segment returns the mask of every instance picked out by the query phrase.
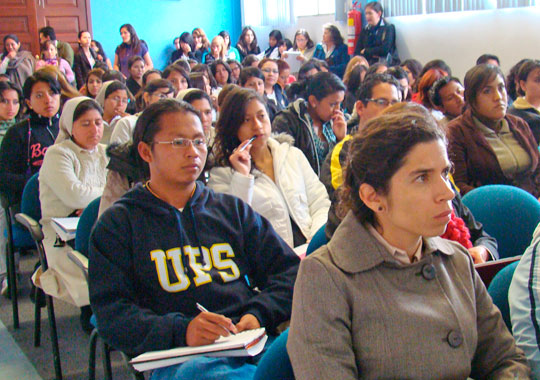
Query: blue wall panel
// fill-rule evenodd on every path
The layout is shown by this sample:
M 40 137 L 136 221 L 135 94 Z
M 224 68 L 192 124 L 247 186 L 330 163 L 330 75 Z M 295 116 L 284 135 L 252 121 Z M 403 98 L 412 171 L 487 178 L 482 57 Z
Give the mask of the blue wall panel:
M 106 53 L 113 63 L 116 46 L 122 42 L 119 33 L 119 27 L 125 23 L 131 23 L 135 28 L 139 37 L 147 42 L 154 65 L 157 69 L 164 69 L 173 50 L 173 39 L 185 31 L 191 32 L 195 27 L 201 27 L 210 39 L 223 29 L 228 30 L 231 35 L 232 43 L 235 44 L 241 32 L 241 13 L 240 0 L 91 0 L 91 12 L 93 28 L 93 38 L 99 41 L 103 44 Z

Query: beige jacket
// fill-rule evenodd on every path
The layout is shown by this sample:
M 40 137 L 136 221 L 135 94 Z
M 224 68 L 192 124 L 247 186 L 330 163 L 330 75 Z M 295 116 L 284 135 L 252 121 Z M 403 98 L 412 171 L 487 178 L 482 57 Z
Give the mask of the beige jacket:
M 399 264 L 350 212 L 338 228 L 329 244 L 302 261 L 295 286 L 292 317 L 287 347 L 297 380 L 310 379 L 463 379 L 470 377 L 477 379 L 528 379 L 530 371 L 522 351 L 517 347 L 473 266 L 472 260 L 465 249 L 456 243 L 436 237 L 424 239 L 425 255 L 419 262 L 407 265 Z

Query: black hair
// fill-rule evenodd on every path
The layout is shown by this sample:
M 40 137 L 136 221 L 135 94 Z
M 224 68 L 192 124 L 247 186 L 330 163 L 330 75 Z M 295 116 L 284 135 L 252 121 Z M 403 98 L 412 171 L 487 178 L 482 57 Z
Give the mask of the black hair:
M 61 86 L 59 82 L 55 76 L 45 71 L 39 70 L 33 73 L 34 74 L 27 78 L 23 86 L 23 94 L 25 99 L 29 100 L 31 96 L 33 87 L 36 83 L 41 82 L 48 84 L 50 88 L 54 94 L 61 94 Z
M 218 86 L 216 81 L 208 65 L 206 64 L 198 64 L 193 67 L 191 71 L 194 72 L 201 72 L 206 73 L 208 79 L 210 84 L 211 88 L 217 88 Z
M 130 44 L 129 44 L 132 48 L 133 53 L 137 54 L 141 52 L 141 42 L 134 28 L 131 24 L 127 23 L 129 24 L 123 24 L 119 29 L 120 33 L 123 28 L 125 28 L 130 34 Z M 126 53 L 128 44 L 124 43 L 120 44 L 119 55 L 124 56 Z
M 147 79 L 149 75 L 154 74 L 159 74 L 160 77 L 162 77 L 162 73 L 160 70 L 156 69 L 152 69 L 147 71 L 143 74 L 142 81 L 144 86 L 145 85 L 147 84 Z
M 370 67 L 369 67 L 366 73 L 366 77 L 372 75 L 374 75 L 380 67 L 387 67 L 387 69 L 389 65 L 385 62 L 381 62 L 383 61 L 372 64 Z
M 246 52 L 254 51 L 257 47 L 258 46 L 257 37 L 255 31 L 249 26 L 245 26 L 242 31 L 238 41 L 237 45 L 241 46 L 244 50 Z M 251 42 L 250 46 L 246 46 L 244 40 L 246 35 L 248 31 L 252 32 L 254 37 L 252 42 Z
M 143 58 L 141 56 L 135 55 L 131 57 L 130 57 L 128 61 L 128 70 L 131 69 L 131 68 L 136 62 L 141 61 L 144 63 L 145 63 Z
M 489 60 L 493 60 L 497 62 L 497 65 L 501 65 L 500 64 L 499 58 L 495 55 L 491 54 L 482 54 L 476 61 L 476 65 L 487 63 L 488 63 Z
M 213 76 L 215 77 L 218 65 L 222 65 L 226 70 L 228 72 L 228 76 L 227 83 L 231 83 L 231 77 L 232 71 L 230 67 L 225 61 L 221 59 L 217 59 L 210 64 L 210 68 Z
M 527 81 L 528 77 L 533 70 L 540 68 L 540 60 L 536 60 L 528 59 L 520 65 L 516 78 L 518 82 L 517 91 L 519 95 L 524 96 L 526 95 L 524 91 L 519 83 L 521 81 Z
M 185 59 L 181 58 L 179 58 L 170 65 L 168 66 L 175 66 L 182 69 L 187 73 L 191 72 L 191 68 L 189 64 Z
M 343 38 L 340 31 L 339 30 L 335 25 L 331 24 L 326 24 L 322 27 L 330 32 L 331 38 L 333 42 L 336 47 L 342 45 L 344 42 Z
M 503 82 L 506 86 L 504 74 L 498 66 L 487 64 L 480 64 L 482 65 L 477 65 L 467 71 L 464 81 L 465 87 L 464 97 L 467 104 L 469 106 L 475 111 L 476 101 L 477 96 L 487 84 L 498 76 L 500 76 Z
M 321 71 L 320 63 L 319 61 L 314 59 L 310 59 L 301 66 L 299 70 L 298 76 L 298 80 L 301 81 L 305 80 L 309 77 L 307 77 L 307 73 L 312 70 L 315 69 L 319 72 Z
M 400 103 L 390 107 L 381 115 L 372 119 L 355 135 L 350 144 L 348 160 L 344 172 L 344 182 L 338 193 L 339 200 L 338 215 L 343 216 L 350 209 L 360 223 L 369 223 L 373 225 L 377 223 L 374 212 L 360 198 L 359 191 L 361 184 L 371 185 L 378 194 L 386 195 L 390 190 L 390 183 L 393 176 L 403 165 L 407 156 L 417 144 L 435 141 L 442 141 L 446 146 L 446 137 L 434 119 L 424 107 L 418 104 Z
M 448 76 L 444 76 L 444 77 L 437 79 L 433 84 L 429 91 L 429 98 L 432 104 L 437 107 L 442 107 L 442 99 L 440 95 L 440 90 L 450 82 L 454 82 L 458 83 L 462 85 L 459 79 L 455 77 Z
M 178 65 L 173 64 L 168 66 L 163 70 L 162 74 L 162 78 L 165 79 L 169 78 L 169 76 L 173 73 L 171 72 L 176 72 L 182 75 L 187 80 L 189 85 L 189 76 L 188 72 Z
M 89 33 L 89 34 L 91 33 L 87 30 L 83 30 L 79 31 L 78 35 L 78 39 L 80 39 L 83 33 Z
M 52 40 L 56 40 L 57 39 L 54 28 L 50 26 L 47 26 L 40 28 L 38 32 L 39 34 L 43 34 L 43 36 L 48 37 Z
M 231 40 L 230 35 L 227 30 L 223 30 L 217 35 L 221 36 L 225 41 L 226 36 L 229 39 L 228 43 L 226 47 L 229 49 L 231 45 Z
M 239 84 L 243 87 L 250 78 L 255 77 L 261 79 L 264 83 L 265 77 L 264 79 L 264 75 L 260 69 L 255 67 L 246 67 L 241 70 L 239 80 Z
M 419 76 L 422 71 L 423 66 L 422 65 L 418 60 L 414 59 L 407 59 L 400 64 L 401 67 L 407 67 L 409 71 L 410 71 L 412 75 L 414 80 L 416 80 Z
M 107 99 L 110 95 L 116 91 L 121 90 L 125 90 L 128 95 L 129 95 L 129 92 L 126 86 L 126 85 L 121 82 L 117 81 L 113 81 L 106 89 L 105 91 L 105 95 L 104 99 Z
M 133 134 L 133 143 L 131 149 L 131 153 L 132 159 L 136 162 L 139 167 L 143 168 L 144 177 L 149 178 L 149 169 L 148 165 L 140 156 L 138 152 L 138 146 L 141 141 L 151 146 L 155 136 L 161 129 L 160 123 L 163 115 L 177 112 L 186 113 L 192 113 L 200 119 L 200 113 L 188 103 L 173 99 L 163 99 L 150 105 L 143 111 L 137 120 Z
M 195 42 L 192 36 L 189 32 L 184 32 L 180 35 L 179 40 L 181 42 L 183 42 L 189 45 L 191 49 L 191 53 L 195 51 Z
M 146 84 L 142 89 L 136 96 L 136 107 L 139 112 L 143 110 L 146 106 L 143 95 L 145 93 L 152 94 L 158 90 L 163 88 L 167 88 L 169 90 L 166 94 L 173 93 L 174 95 L 175 90 L 171 82 L 165 79 L 155 79 Z
M 300 29 L 298 30 L 297 30 L 294 36 L 293 45 L 294 50 L 298 50 L 298 47 L 296 41 L 296 37 L 299 35 L 301 35 L 307 39 L 306 48 L 306 49 L 310 49 L 314 47 L 315 45 L 311 38 L 310 37 L 308 31 L 305 29 Z
M 189 74 L 189 79 L 191 84 L 190 88 L 194 88 L 199 89 L 205 92 L 206 92 L 206 90 L 204 81 L 203 77 L 207 77 L 207 75 L 203 72 L 193 72 Z
M 88 99 L 79 103 L 75 109 L 73 115 L 73 122 L 77 121 L 78 119 L 84 115 L 87 111 L 92 110 L 97 110 L 103 117 L 103 111 L 102 107 L 98 104 L 98 102 L 93 99 Z
M 18 44 L 20 44 L 20 41 L 18 37 L 14 34 L 7 34 L 3 39 L 3 54 L 5 57 L 8 53 L 7 50 L 5 46 L 7 39 L 11 39 L 15 41 Z
M 446 64 L 446 62 L 440 59 L 434 59 L 436 60 L 432 60 L 425 64 L 420 73 L 418 77 L 419 78 L 421 78 L 425 73 L 431 69 L 440 69 L 447 73 L 447 75 L 451 76 L 452 74 L 451 68 Z
M 111 80 L 118 81 L 125 84 L 126 80 L 122 73 L 116 70 L 107 70 L 103 75 L 102 81 L 104 82 L 111 81 Z
M 15 91 L 17 94 L 18 99 L 20 107 L 18 112 L 15 116 L 15 119 L 18 119 L 19 115 L 21 115 L 24 108 L 23 96 L 21 91 L 19 87 L 15 84 L 11 82 L 7 81 L 0 81 L 0 101 L 4 100 L 4 91 L 11 90 Z
M 275 38 L 277 42 L 281 41 L 283 38 L 281 31 L 277 30 L 272 30 L 269 34 L 269 38 L 273 37 L 274 38 Z M 277 47 L 277 44 L 276 45 Z
M 292 42 L 287 38 L 285 38 L 277 42 L 276 47 L 286 46 L 286 50 L 288 50 L 292 48 Z
M 243 59 L 242 63 L 243 67 L 248 67 L 252 65 L 254 63 L 252 62 L 260 61 L 257 57 L 257 56 L 253 54 L 249 54 Z
M 348 81 L 346 85 L 348 92 L 355 94 L 358 89 L 362 83 L 362 74 L 367 72 L 368 68 L 365 65 L 357 64 L 351 71 L 349 75 Z
M 96 46 L 98 51 L 96 52 L 103 57 L 103 60 L 106 60 L 107 58 L 107 56 L 104 50 L 102 45 L 99 41 L 95 40 L 92 40 Z M 98 63 L 97 61 L 96 64 Z
M 382 5 L 377 1 L 372 1 L 365 4 L 365 10 L 369 9 L 369 8 L 376 12 L 381 14 L 381 19 L 386 22 L 386 21 L 384 18 L 384 9 Z
M 368 102 L 367 100 L 372 98 L 373 88 L 378 85 L 382 83 L 387 83 L 396 87 L 396 91 L 400 89 L 399 83 L 397 79 L 391 75 L 386 73 L 381 73 L 379 74 L 373 74 L 369 76 L 366 76 L 364 80 L 356 92 L 356 99 L 363 102 L 366 106 Z
M 307 97 L 312 95 L 319 101 L 326 97 L 339 91 L 345 92 L 346 88 L 340 78 L 334 74 L 329 72 L 320 72 L 309 78 L 306 84 L 306 90 L 305 92 Z
M 229 158 L 233 151 L 241 143 L 238 139 L 238 131 L 244 121 L 245 114 L 248 103 L 254 100 L 259 101 L 265 108 L 268 115 L 264 98 L 251 89 L 241 88 L 235 88 L 226 97 L 220 110 L 219 118 L 215 126 L 216 134 L 214 148 L 216 163 L 222 166 L 231 166 Z
M 210 97 L 205 91 L 198 89 L 192 89 L 191 91 L 187 92 L 184 96 L 182 100 L 190 104 L 194 101 L 203 99 L 207 100 L 211 108 L 212 106 L 212 101 Z
M 519 86 L 520 88 L 518 77 L 518 73 L 520 69 L 522 64 L 526 62 L 529 59 L 522 59 L 514 65 L 510 70 L 506 78 L 508 96 L 513 100 L 517 99 L 518 92 Z

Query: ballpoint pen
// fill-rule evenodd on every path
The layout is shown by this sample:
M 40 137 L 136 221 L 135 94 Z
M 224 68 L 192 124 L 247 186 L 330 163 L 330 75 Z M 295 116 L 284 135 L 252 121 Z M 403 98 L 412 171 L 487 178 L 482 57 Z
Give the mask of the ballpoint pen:
M 209 310 L 205 308 L 205 307 L 198 303 L 196 303 L 196 306 L 199 311 L 204 312 L 209 312 Z M 223 328 L 228 332 L 229 332 L 229 334 L 234 336 L 235 334 L 227 328 L 223 326 L 219 325 Z

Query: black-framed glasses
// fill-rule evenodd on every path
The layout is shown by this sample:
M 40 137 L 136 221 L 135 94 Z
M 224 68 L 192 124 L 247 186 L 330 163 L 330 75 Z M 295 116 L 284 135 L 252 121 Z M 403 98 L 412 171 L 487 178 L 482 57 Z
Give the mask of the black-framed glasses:
M 206 146 L 206 142 L 204 138 L 198 138 L 191 140 L 192 139 L 182 138 L 176 138 L 170 141 L 153 141 L 152 144 L 169 144 L 173 146 L 174 148 L 185 149 L 189 148 L 191 146 L 195 147 L 197 149 L 201 149 Z
M 369 98 L 371 99 L 366 99 L 367 102 L 372 102 L 380 106 L 385 107 L 390 106 L 388 105 L 393 105 L 400 102 L 399 100 L 394 99 L 390 100 L 382 98 L 376 98 L 378 99 Z

